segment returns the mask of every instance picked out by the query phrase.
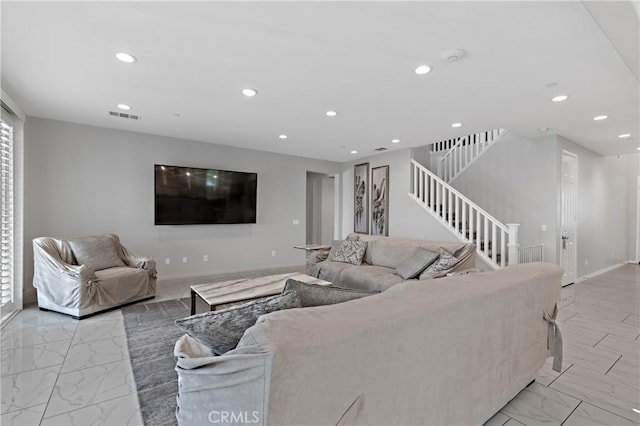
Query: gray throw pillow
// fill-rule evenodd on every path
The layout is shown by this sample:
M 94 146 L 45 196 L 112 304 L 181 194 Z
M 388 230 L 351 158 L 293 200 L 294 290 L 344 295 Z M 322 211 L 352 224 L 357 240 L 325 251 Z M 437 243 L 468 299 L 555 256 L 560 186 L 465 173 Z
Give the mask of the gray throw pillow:
M 211 348 L 212 352 L 219 356 L 235 348 L 246 330 L 254 325 L 259 316 L 280 310 L 303 307 L 295 291 L 291 291 L 284 294 L 265 298 L 219 311 L 207 312 L 176 320 L 174 324 L 201 343 Z
M 373 290 L 350 289 L 333 286 L 327 286 L 307 283 L 288 278 L 284 288 L 283 293 L 294 290 L 297 294 L 303 307 L 308 307 L 328 305 L 345 302 L 351 300 L 380 293 L 379 291 Z
M 439 272 L 447 270 L 452 268 L 460 261 L 447 251 L 441 248 L 440 251 L 440 257 L 432 264 L 427 268 L 426 268 L 424 272 Z
M 332 245 L 328 258 L 329 261 L 333 261 L 353 264 L 356 265 L 361 265 L 367 248 L 367 243 L 362 241 L 343 240 L 336 247 L 336 240 Z
M 413 255 L 403 261 L 395 270 L 395 274 L 400 276 L 404 279 L 412 279 L 418 277 L 420 273 L 435 262 L 441 254 L 421 247 L 418 247 Z
M 112 236 L 108 235 L 95 236 L 72 240 L 66 240 L 79 265 L 84 265 L 95 271 L 116 267 L 122 267 L 126 265 L 117 253 L 115 242 Z

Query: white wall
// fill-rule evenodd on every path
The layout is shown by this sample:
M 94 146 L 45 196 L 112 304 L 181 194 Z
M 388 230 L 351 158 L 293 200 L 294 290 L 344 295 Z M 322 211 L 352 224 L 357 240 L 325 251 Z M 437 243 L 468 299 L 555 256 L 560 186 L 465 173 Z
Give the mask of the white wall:
M 453 186 L 501 222 L 505 223 L 519 223 L 519 242 L 521 246 L 535 245 L 541 243 L 545 244 L 545 260 L 555 262 L 556 256 L 556 235 L 557 209 L 556 188 L 557 184 L 556 167 L 556 137 L 539 138 L 534 140 L 520 137 L 509 132 L 487 150 L 484 154 L 453 182 Z M 547 232 L 542 231 L 542 225 L 547 225 Z
M 32 281 L 32 239 L 39 236 L 70 237 L 105 233 L 118 233 L 124 244 L 135 252 L 157 258 L 160 277 L 206 274 L 247 269 L 301 265 L 305 262 L 305 253 L 292 247 L 306 241 L 306 199 L 307 171 L 329 174 L 337 173 L 339 165 L 335 163 L 131 132 L 121 131 L 29 117 L 25 129 L 25 242 L 25 283 Z M 257 224 L 168 226 L 154 226 L 154 176 L 153 167 L 155 163 L 254 172 L 258 174 Z M 181 262 L 183 255 L 189 259 L 187 265 Z M 203 262 L 203 254 L 209 255 L 209 262 Z M 166 257 L 171 259 L 170 266 L 163 263 Z M 294 219 L 300 220 L 299 226 L 291 224 Z
M 370 170 L 375 167 L 389 165 L 389 235 L 395 237 L 451 241 L 457 241 L 453 235 L 448 231 L 427 212 L 422 208 L 408 195 L 410 188 L 410 161 L 412 157 L 411 149 L 400 150 L 359 159 L 342 165 L 341 193 L 343 210 L 342 219 L 342 237 L 353 231 L 354 181 L 353 165 L 370 162 Z
M 629 244 L 632 234 L 629 224 L 629 164 L 632 156 L 610 157 L 602 156 L 558 135 L 558 147 L 557 176 L 560 181 L 561 154 L 563 149 L 578 155 L 578 201 L 577 251 L 578 276 L 581 277 L 601 270 L 615 264 L 629 260 Z
M 637 249 L 639 233 L 638 224 L 638 201 L 639 196 L 638 179 L 640 176 L 640 153 L 626 156 L 627 160 L 628 196 L 629 211 L 628 220 L 629 233 L 628 250 L 628 259 L 633 261 L 640 262 L 640 251 Z

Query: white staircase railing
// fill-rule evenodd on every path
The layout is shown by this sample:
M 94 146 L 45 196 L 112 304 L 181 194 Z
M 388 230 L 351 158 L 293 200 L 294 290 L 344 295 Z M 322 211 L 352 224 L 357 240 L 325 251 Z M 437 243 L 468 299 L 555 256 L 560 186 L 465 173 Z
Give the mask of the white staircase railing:
M 478 256 L 496 270 L 509 264 L 515 264 L 519 261 L 517 237 L 519 224 L 503 224 L 482 209 L 436 175 L 414 160 L 411 160 L 411 187 L 409 195 L 425 209 L 457 236 L 462 241 L 476 243 Z
M 465 136 L 458 139 L 456 143 L 441 157 L 438 169 L 439 176 L 445 181 L 449 183 L 456 178 L 493 144 L 501 138 L 507 131 L 504 129 L 500 128 Z

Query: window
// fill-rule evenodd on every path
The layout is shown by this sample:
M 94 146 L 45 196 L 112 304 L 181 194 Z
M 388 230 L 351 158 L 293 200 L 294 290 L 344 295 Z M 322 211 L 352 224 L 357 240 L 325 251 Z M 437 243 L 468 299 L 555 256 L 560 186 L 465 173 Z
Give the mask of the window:
M 0 224 L 0 284 L 1 288 L 0 299 L 0 307 L 13 303 L 14 297 L 13 290 L 13 256 L 14 246 L 13 242 L 14 236 L 14 196 L 13 173 L 13 128 L 0 118 L 0 175 L 1 197 Z

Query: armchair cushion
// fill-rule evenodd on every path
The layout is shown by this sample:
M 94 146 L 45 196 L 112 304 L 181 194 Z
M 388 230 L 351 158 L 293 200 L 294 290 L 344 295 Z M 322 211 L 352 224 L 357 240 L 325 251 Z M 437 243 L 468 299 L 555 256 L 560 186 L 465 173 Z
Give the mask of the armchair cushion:
M 121 267 L 126 266 L 118 254 L 114 240 L 111 235 L 104 235 L 100 236 L 95 236 L 67 241 L 79 265 L 84 265 L 95 271 L 116 267 Z

